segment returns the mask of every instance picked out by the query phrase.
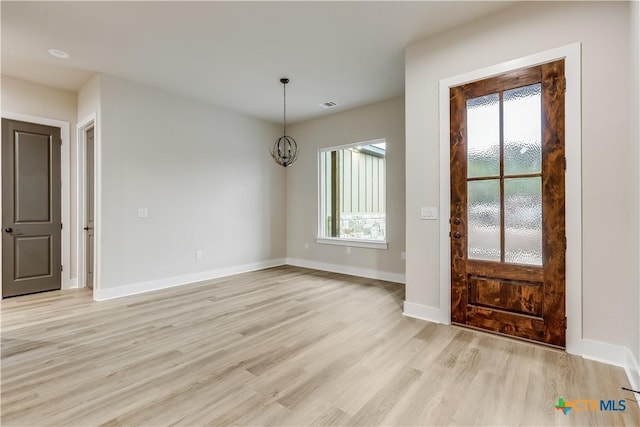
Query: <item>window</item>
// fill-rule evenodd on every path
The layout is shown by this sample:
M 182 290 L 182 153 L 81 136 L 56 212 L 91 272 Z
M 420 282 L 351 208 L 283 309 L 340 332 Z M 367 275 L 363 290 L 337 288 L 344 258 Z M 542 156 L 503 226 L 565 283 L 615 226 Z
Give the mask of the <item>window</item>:
M 378 248 L 386 248 L 386 141 L 382 139 L 364 142 L 319 150 L 319 198 L 320 204 L 318 242 L 325 243 Z

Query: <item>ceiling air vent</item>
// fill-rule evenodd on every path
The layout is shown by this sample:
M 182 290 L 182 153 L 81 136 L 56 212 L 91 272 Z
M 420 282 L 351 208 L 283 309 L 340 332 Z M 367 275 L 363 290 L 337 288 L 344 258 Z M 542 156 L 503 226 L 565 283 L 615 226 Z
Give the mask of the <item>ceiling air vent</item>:
M 319 104 L 320 107 L 324 109 L 329 109 L 337 106 L 337 103 L 336 103 L 332 101 L 327 101 L 329 102 L 326 102 Z

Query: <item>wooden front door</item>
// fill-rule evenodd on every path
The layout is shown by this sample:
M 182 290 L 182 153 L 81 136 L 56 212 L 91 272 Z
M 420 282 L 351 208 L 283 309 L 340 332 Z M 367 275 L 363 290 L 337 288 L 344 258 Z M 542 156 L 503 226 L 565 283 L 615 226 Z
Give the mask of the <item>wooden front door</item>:
M 6 297 L 57 289 L 61 289 L 61 189 L 60 156 L 61 146 L 60 129 L 53 127 L 5 119 L 2 119 L 2 297 Z
M 512 72 L 450 89 L 451 193 L 451 294 L 452 322 L 561 347 L 565 347 L 565 262 L 566 242 L 565 233 L 564 74 L 564 60 Z

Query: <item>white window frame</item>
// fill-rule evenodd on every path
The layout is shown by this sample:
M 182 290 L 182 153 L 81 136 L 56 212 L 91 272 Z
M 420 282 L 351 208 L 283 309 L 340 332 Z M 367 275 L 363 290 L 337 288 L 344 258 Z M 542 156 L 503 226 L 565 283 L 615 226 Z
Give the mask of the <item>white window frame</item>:
M 326 237 L 325 223 L 323 215 L 324 209 L 324 204 L 323 195 L 326 189 L 323 177 L 323 154 L 327 152 L 369 145 L 387 143 L 385 138 L 370 140 L 341 145 L 322 148 L 318 149 L 318 217 L 318 222 L 316 243 L 322 244 L 377 249 L 387 250 L 388 246 L 388 237 L 385 232 L 385 241 L 370 240 L 351 239 L 336 237 Z M 385 197 L 386 199 L 386 161 L 385 163 Z M 386 201 L 385 199 L 385 220 L 386 222 Z M 389 228 L 385 226 L 385 231 Z

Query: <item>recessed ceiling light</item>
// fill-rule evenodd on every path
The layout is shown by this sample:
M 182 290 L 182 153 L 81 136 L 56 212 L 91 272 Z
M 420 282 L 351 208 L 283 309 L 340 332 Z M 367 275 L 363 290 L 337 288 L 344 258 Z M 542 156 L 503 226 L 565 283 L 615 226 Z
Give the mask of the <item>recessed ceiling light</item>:
M 70 58 L 70 56 L 67 52 L 57 49 L 49 49 L 48 52 L 51 55 L 57 58 L 62 59 L 66 59 Z

